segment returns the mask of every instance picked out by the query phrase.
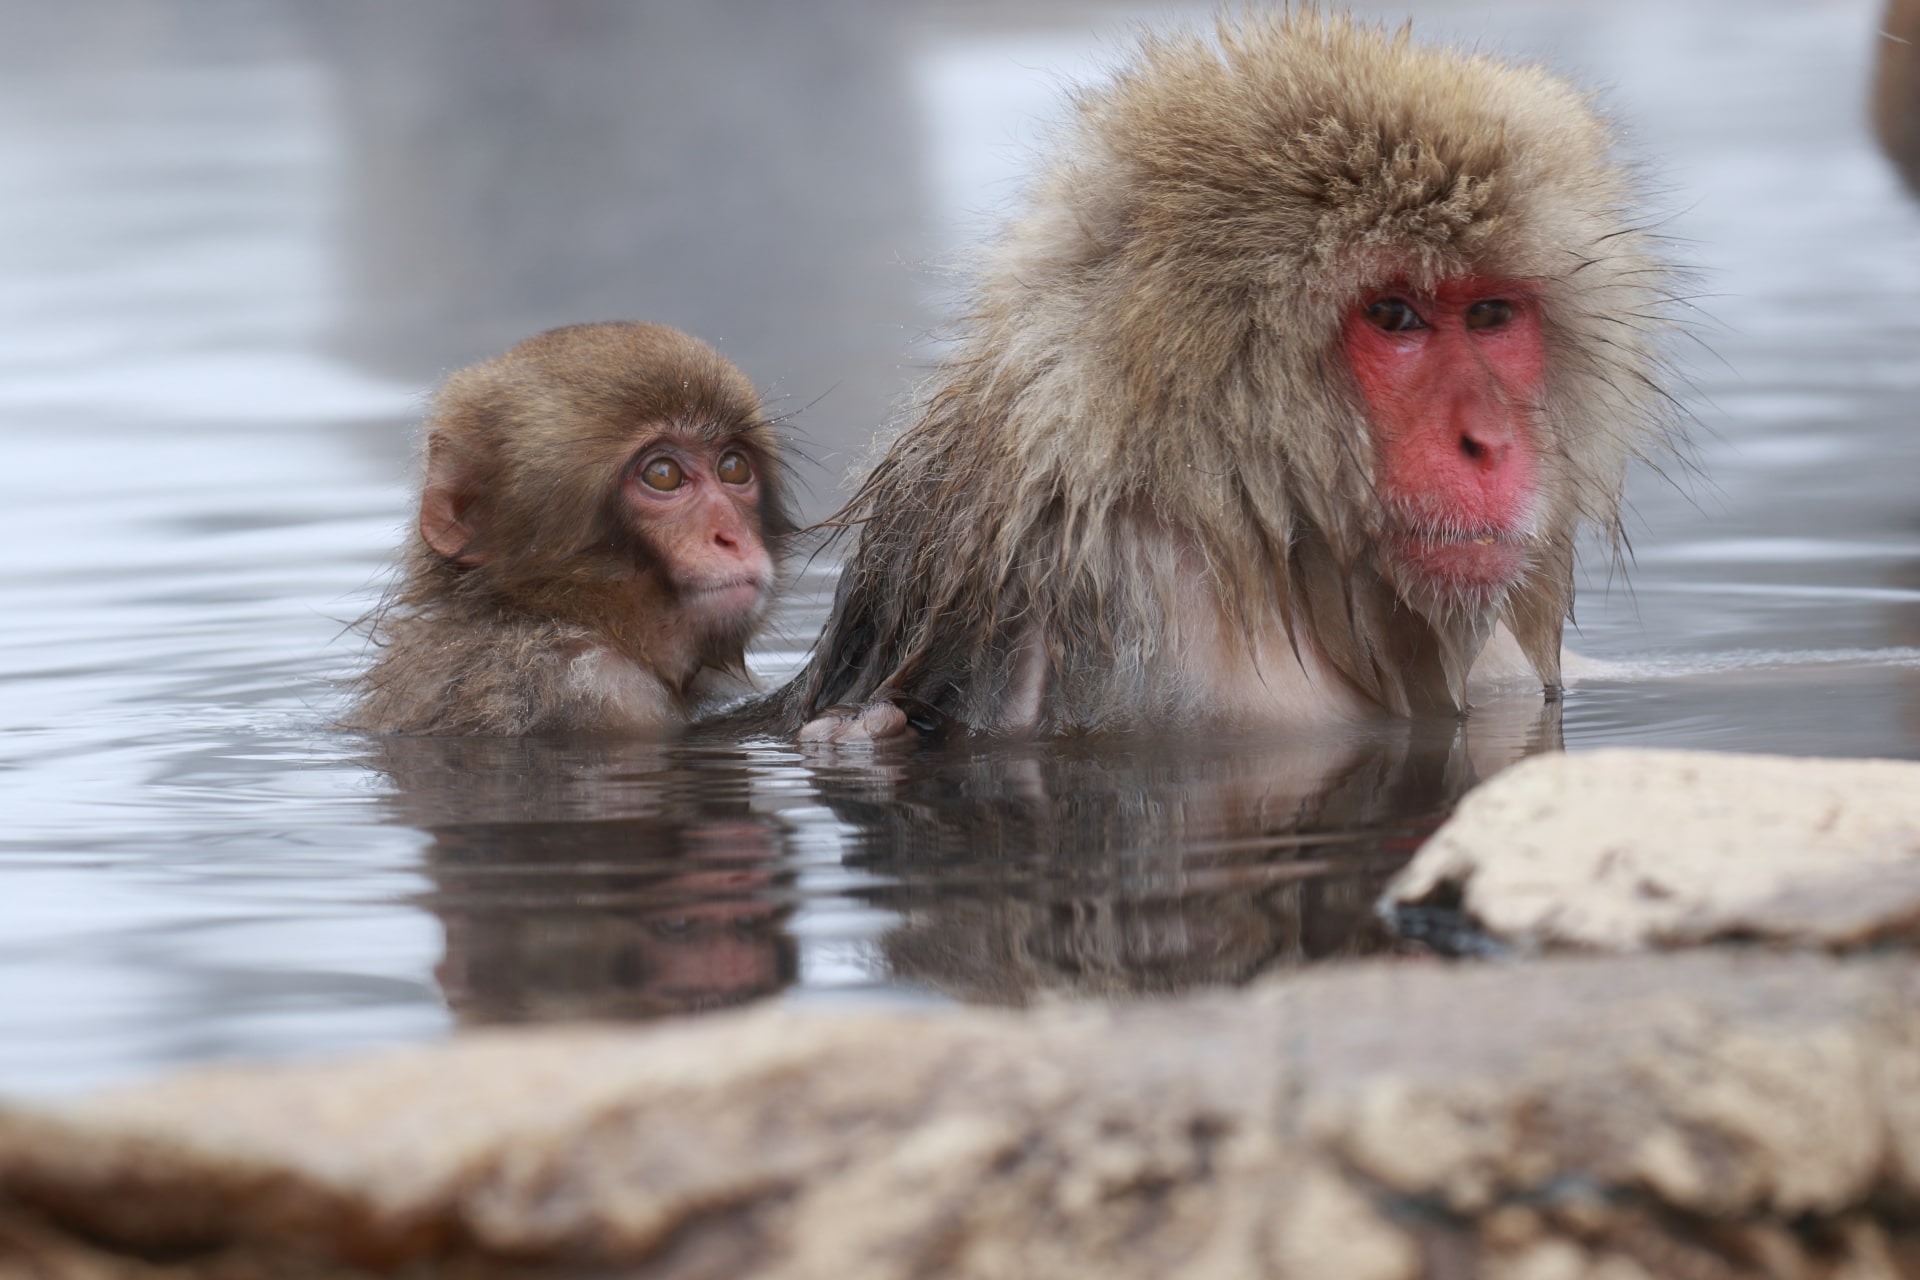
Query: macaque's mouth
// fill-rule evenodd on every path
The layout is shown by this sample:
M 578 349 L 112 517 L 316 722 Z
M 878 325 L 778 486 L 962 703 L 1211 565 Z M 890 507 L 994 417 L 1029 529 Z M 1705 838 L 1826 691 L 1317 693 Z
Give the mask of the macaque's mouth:
M 1530 540 L 1523 535 L 1492 529 L 1426 530 L 1397 530 L 1389 536 L 1394 560 L 1439 587 L 1476 592 L 1506 588 L 1519 580 L 1528 565 Z
M 678 584 L 680 605 L 696 613 L 711 616 L 728 616 L 754 612 L 763 602 L 767 586 L 762 579 L 752 576 L 742 576 L 718 581 Z

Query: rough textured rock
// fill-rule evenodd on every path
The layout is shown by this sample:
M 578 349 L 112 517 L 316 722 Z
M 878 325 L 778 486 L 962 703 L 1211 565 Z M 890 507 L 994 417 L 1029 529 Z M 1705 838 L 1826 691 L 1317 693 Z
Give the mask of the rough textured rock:
M 1388 889 L 1387 904 L 1457 903 L 1482 929 L 1511 943 L 1619 949 L 1681 945 L 1723 938 L 1756 938 L 1837 947 L 1920 940 L 1920 764 L 1890 761 L 1841 761 L 1666 751 L 1624 750 L 1536 757 L 1522 762 L 1470 794 Z
M 833 1016 L 762 1010 L 653 1031 L 510 1032 L 334 1065 L 212 1071 L 98 1099 L 62 1113 L 0 1113 L 0 1274 L 54 1277 L 333 1277 L 353 1275 L 768 1277 L 1281 1277 L 1376 1280 L 1428 1277 L 1920 1277 L 1920 966 L 1904 955 L 1840 958 L 1741 951 L 1658 957 L 1569 957 L 1516 966 L 1362 965 L 1212 998 L 1124 1007 Z

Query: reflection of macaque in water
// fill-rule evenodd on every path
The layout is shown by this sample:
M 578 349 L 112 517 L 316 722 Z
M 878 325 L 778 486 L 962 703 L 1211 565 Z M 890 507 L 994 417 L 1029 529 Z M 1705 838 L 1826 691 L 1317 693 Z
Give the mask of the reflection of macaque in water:
M 1915 193 L 1920 195 L 1920 0 L 1891 0 L 1878 34 L 1877 65 L 1873 96 L 1873 119 L 1880 143 Z
M 527 826 L 493 825 L 435 830 L 426 868 L 435 886 L 424 902 L 444 923 L 447 950 L 437 972 L 448 1005 L 466 1022 L 649 1017 L 730 1006 L 777 993 L 795 981 L 797 946 L 783 928 L 791 909 L 770 897 L 780 887 L 778 829 L 746 814 L 730 822 L 704 808 L 684 818 Z
M 1165 993 L 1244 980 L 1277 967 L 1404 946 L 1382 933 L 1371 908 L 1382 885 L 1469 787 L 1521 756 L 1558 745 L 1558 707 L 1524 695 L 1488 704 L 1466 723 L 1397 724 L 1380 733 L 1330 738 L 1107 739 L 1045 744 L 975 744 L 804 765 L 814 795 L 843 825 L 846 864 L 872 878 L 856 893 L 903 918 L 879 942 L 893 975 L 969 999 L 1017 1003 L 1051 991 L 1088 995 Z M 652 1016 L 772 995 L 797 978 L 788 827 L 751 798 L 763 769 L 713 740 L 382 738 L 376 765 L 392 780 L 397 819 L 427 832 L 425 905 L 446 925 L 447 950 L 439 972 L 449 1002 L 465 1021 Z M 783 756 L 780 784 L 791 802 L 799 762 Z
M 446 1001 L 464 1023 L 592 1018 L 645 1018 L 735 1005 L 777 993 L 796 980 L 799 952 L 789 932 L 784 827 L 748 804 L 743 770 L 686 763 L 662 745 L 616 741 L 566 744 L 540 739 L 390 739 L 382 742 L 381 767 L 400 789 L 396 802 L 404 818 L 432 835 L 424 867 L 432 885 L 422 903 L 444 923 L 447 949 L 437 972 Z
M 1168 994 L 1202 986 L 1241 983 L 1263 972 L 1324 959 L 1421 948 L 1388 935 L 1372 909 L 1384 884 L 1469 788 L 1522 756 L 1559 747 L 1559 706 L 1523 697 L 1492 702 L 1460 732 L 1452 726 L 1401 726 L 1378 735 L 1340 740 L 1194 740 L 960 748 L 868 763 L 837 761 L 816 771 L 819 788 L 840 819 L 856 827 L 850 861 L 891 881 L 869 896 L 905 918 L 880 943 L 893 975 L 969 1000 L 1018 1005 L 1046 992 L 1079 995 Z

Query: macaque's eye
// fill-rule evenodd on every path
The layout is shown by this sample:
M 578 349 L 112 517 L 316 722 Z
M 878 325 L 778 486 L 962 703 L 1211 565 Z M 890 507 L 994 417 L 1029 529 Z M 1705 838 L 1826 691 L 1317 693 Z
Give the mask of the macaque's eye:
M 1425 328 L 1426 324 L 1410 304 L 1404 299 L 1397 297 L 1387 297 L 1374 302 L 1367 307 L 1366 314 L 1369 321 L 1382 330 L 1388 332 L 1399 332 Z
M 1493 299 L 1473 303 L 1467 309 L 1465 315 L 1465 326 L 1469 329 L 1482 330 L 1502 327 L 1513 318 L 1513 306 L 1507 300 Z
M 652 489 L 663 492 L 675 490 L 685 484 L 685 475 L 679 464 L 671 458 L 661 457 L 645 463 L 639 473 L 641 481 Z
M 753 470 L 749 461 L 743 454 L 736 452 L 729 452 L 721 456 L 716 467 L 716 475 L 722 482 L 732 485 L 745 485 L 753 479 Z

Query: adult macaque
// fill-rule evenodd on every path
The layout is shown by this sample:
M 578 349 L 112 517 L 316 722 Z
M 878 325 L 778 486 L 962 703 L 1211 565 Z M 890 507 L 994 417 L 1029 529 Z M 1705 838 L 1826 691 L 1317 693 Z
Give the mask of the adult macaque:
M 372 622 L 379 659 L 361 680 L 351 728 L 410 734 L 515 734 L 567 730 L 637 730 L 684 724 L 710 690 L 710 676 L 741 672 L 744 646 L 768 606 L 776 576 L 770 548 L 794 528 L 783 501 L 778 444 L 749 381 L 711 348 L 673 329 L 648 324 L 604 323 L 553 329 L 447 379 L 428 422 L 417 532 L 397 582 Z
M 1873 116 L 1876 133 L 1881 144 L 1915 194 L 1920 194 L 1920 0 L 1890 0 L 1878 35 L 1877 64 L 1873 96 Z
M 892 444 L 841 517 L 858 532 L 823 640 L 780 707 L 804 739 L 844 740 L 898 734 L 922 716 L 992 732 L 1056 734 L 1185 721 L 1285 725 L 1465 710 L 1469 672 L 1503 623 L 1498 649 L 1556 691 L 1578 529 L 1615 533 L 1625 465 L 1668 430 L 1656 351 L 1668 273 L 1632 212 L 1633 184 L 1611 156 L 1616 138 L 1583 94 L 1542 69 L 1416 43 L 1339 17 L 1301 10 L 1223 22 L 1217 36 L 1151 39 L 1110 84 L 1082 91 L 1069 137 L 985 266 L 961 346 L 939 371 L 916 421 Z

